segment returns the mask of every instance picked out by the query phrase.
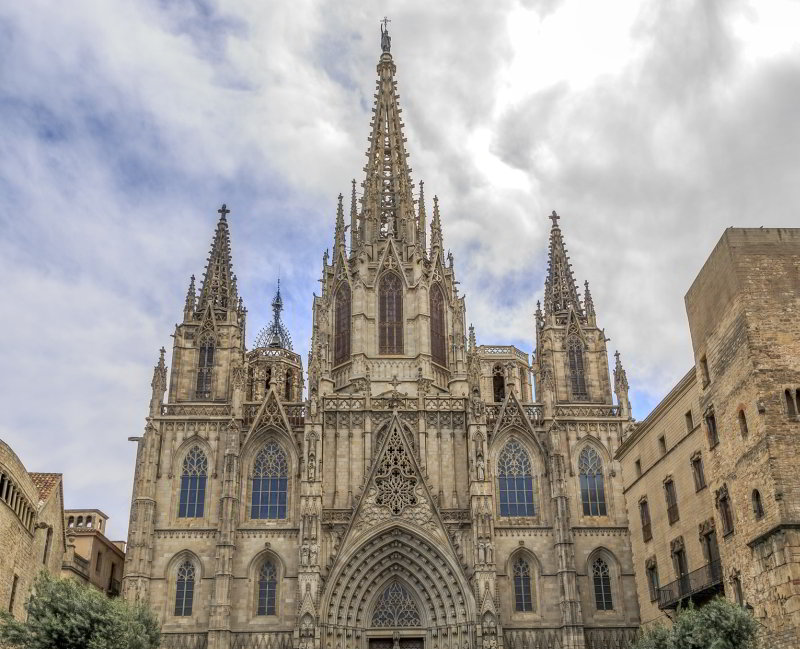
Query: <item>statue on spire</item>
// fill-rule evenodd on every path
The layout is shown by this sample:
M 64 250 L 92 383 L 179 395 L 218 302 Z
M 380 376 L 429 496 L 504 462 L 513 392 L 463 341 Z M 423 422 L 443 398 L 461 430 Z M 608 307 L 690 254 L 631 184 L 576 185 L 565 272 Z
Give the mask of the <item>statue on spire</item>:
M 386 53 L 390 53 L 391 43 L 391 38 L 388 32 L 388 23 L 392 21 L 385 16 L 381 21 L 381 46 L 382 52 Z

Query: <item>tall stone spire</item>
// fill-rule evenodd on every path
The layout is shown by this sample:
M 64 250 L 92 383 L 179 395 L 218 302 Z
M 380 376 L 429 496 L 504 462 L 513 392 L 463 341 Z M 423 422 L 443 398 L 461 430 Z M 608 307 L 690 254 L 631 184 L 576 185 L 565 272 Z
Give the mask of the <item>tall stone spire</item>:
M 377 239 L 390 237 L 403 240 L 410 245 L 416 242 L 416 224 L 412 194 L 413 185 L 410 175 L 411 170 L 408 165 L 403 128 L 394 77 L 396 70 L 390 51 L 391 41 L 386 24 L 381 26 L 381 54 L 377 68 L 378 76 L 367 154 L 366 177 L 363 184 L 365 196 L 365 208 L 369 232 L 360 238 L 362 243 L 368 243 Z
M 220 215 L 204 275 L 197 311 L 201 314 L 209 304 L 216 309 L 236 309 L 237 305 L 232 270 L 230 236 L 226 216 L 230 211 L 224 203 L 218 211 Z
M 185 304 L 185 311 L 184 315 L 186 321 L 191 320 L 195 311 L 197 300 L 195 281 L 195 277 L 194 273 L 191 277 L 187 293 Z
M 620 409 L 620 413 L 623 418 L 627 418 L 630 413 L 629 386 L 626 373 L 621 363 L 619 351 L 615 351 L 615 362 L 614 377 L 615 391 Z
M 442 231 L 439 208 L 438 196 L 435 195 L 433 200 L 434 204 L 433 211 L 433 217 L 431 225 L 431 256 L 436 249 L 441 249 L 443 244 Z
M 358 217 L 356 191 L 356 182 L 354 178 L 352 181 L 351 203 L 350 210 L 350 242 L 351 250 L 355 250 L 358 246 Z
M 558 222 L 559 217 L 554 210 L 550 217 L 553 222 L 550 237 L 548 265 L 548 274 L 545 284 L 544 309 L 546 316 L 565 313 L 571 306 L 580 317 L 584 315 L 566 248 Z
M 338 253 L 340 250 L 344 251 L 346 246 L 345 241 L 345 230 L 343 204 L 343 196 L 340 192 L 338 199 L 335 231 L 334 252 L 334 262 L 335 264 L 338 258 Z
M 291 337 L 288 330 L 282 321 L 281 315 L 283 308 L 283 302 L 280 290 L 280 280 L 279 278 L 277 290 L 272 302 L 273 317 L 271 322 L 260 331 L 255 341 L 255 348 L 276 348 L 288 350 L 292 350 L 292 344 Z

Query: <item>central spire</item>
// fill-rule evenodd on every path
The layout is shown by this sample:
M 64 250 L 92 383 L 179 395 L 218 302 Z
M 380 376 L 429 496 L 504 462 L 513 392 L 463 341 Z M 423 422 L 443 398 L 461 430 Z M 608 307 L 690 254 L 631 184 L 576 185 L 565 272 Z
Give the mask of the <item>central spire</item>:
M 280 279 L 278 279 L 278 284 L 276 294 L 272 302 L 273 318 L 270 324 L 259 332 L 255 342 L 255 348 L 278 348 L 288 350 L 292 350 L 292 344 L 290 334 L 282 321 L 281 314 L 283 307 L 283 302 L 280 291 Z
M 560 217 L 554 210 L 550 217 L 553 223 L 550 236 L 548 274 L 545 284 L 545 294 L 544 299 L 545 315 L 554 315 L 566 313 L 572 306 L 578 316 L 583 317 L 583 309 L 578 296 L 578 292 L 561 230 L 558 223 Z
M 391 41 L 388 31 L 388 21 L 385 17 L 381 26 L 381 54 L 377 68 L 378 76 L 365 170 L 363 216 L 367 231 L 365 237 L 360 237 L 361 242 L 368 243 L 377 239 L 394 238 L 413 245 L 416 241 L 417 229 L 412 193 L 413 185 L 411 180 L 402 122 L 394 77 L 396 70 L 390 51 Z

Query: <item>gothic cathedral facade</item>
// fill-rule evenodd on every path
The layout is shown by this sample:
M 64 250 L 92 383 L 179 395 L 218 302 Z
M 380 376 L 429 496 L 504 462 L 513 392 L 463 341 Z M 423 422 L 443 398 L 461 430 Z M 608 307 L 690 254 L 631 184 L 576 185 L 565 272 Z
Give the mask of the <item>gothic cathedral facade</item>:
M 362 196 L 357 198 L 354 180 L 347 232 L 343 199 L 339 197 L 332 254 L 323 256 L 321 294 L 312 298 L 313 331 L 306 372 L 282 320 L 280 290 L 273 301 L 274 318 L 247 347 L 246 312 L 233 275 L 227 209 L 223 205 L 199 293 L 192 277 L 181 322 L 175 329 L 169 382 L 164 349 L 154 371 L 149 416 L 138 445 L 123 588 L 126 599 L 147 603 L 162 619 L 163 646 L 191 649 L 496 649 L 564 649 L 625 647 L 640 624 L 627 520 L 618 467 L 612 459 L 631 421 L 626 375 L 618 360 L 611 383 L 604 332 L 598 325 L 588 285 L 580 299 L 557 217 L 553 212 L 544 304 L 536 309 L 534 359 L 512 346 L 478 345 L 473 327 L 466 328 L 464 297 L 459 295 L 453 256 L 445 252 L 438 200 L 433 198 L 430 223 L 422 183 L 415 195 L 409 168 L 388 33 L 384 32 Z

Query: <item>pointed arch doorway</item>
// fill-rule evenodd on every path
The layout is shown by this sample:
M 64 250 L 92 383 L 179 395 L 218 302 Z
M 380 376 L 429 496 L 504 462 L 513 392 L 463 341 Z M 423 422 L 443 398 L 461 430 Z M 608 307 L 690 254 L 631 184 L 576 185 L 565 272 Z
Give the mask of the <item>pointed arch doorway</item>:
M 383 588 L 376 600 L 370 617 L 371 623 L 368 633 L 368 649 L 425 649 L 424 637 L 425 631 L 418 598 L 414 596 L 407 585 L 401 580 L 391 579 Z

